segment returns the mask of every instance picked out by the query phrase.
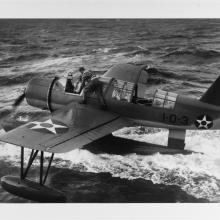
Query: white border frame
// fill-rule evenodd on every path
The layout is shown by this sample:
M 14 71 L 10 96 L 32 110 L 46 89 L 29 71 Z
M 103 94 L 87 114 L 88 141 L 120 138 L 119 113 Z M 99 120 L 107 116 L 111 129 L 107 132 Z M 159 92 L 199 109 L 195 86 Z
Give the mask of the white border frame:
M 220 18 L 220 0 L 0 0 L 0 18 Z M 132 219 L 136 220 L 143 219 L 158 219 L 165 220 L 188 219 L 186 220 L 197 219 L 202 220 L 210 219 L 214 220 L 220 217 L 219 212 L 220 208 L 220 204 L 59 204 L 55 205 L 43 204 L 0 204 L 1 219 L 14 219 L 12 220 L 29 219 L 35 220 L 44 219 L 62 220 L 74 219 L 78 220 L 85 219 L 107 220 L 128 219 Z
M 0 18 L 219 18 L 220 14 L 220 0 L 0 0 Z

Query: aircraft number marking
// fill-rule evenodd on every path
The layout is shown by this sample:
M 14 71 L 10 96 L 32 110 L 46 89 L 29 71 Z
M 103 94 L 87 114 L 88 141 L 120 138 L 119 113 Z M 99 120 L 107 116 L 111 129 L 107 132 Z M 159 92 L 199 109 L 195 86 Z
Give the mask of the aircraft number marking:
M 188 125 L 188 122 L 189 120 L 187 116 L 181 116 L 179 117 L 175 114 L 169 114 L 163 113 L 162 118 L 163 116 L 163 121 L 167 123 L 167 122 L 173 124 L 177 124 Z

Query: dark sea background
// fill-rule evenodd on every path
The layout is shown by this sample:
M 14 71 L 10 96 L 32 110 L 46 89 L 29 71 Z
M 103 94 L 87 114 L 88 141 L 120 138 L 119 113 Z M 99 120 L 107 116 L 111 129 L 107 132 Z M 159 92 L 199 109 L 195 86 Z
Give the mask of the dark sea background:
M 0 22 L 0 122 L 10 116 L 12 125 L 17 120 L 28 120 L 48 113 L 31 107 L 25 102 L 11 115 L 11 105 L 31 78 L 37 76 L 44 76 L 51 77 L 56 76 L 65 77 L 69 71 L 77 72 L 78 67 L 82 66 L 102 74 L 113 65 L 126 62 L 151 65 L 159 70 L 150 81 L 151 86 L 179 93 L 192 97 L 200 97 L 220 74 L 220 20 L 208 19 L 118 19 L 50 20 L 2 20 Z M 153 155 L 146 155 L 143 145 L 140 151 L 134 150 L 130 152 L 111 151 L 112 146 L 105 152 L 105 143 L 101 144 L 101 150 L 80 149 L 64 154 L 55 155 L 55 158 L 48 181 L 49 186 L 57 188 L 65 193 L 69 202 L 220 202 L 220 131 L 188 131 L 186 138 L 186 149 L 202 153 L 168 155 L 157 153 Z M 114 135 L 140 141 L 166 145 L 168 130 L 138 127 L 134 128 L 124 128 L 114 133 Z M 20 148 L 0 142 L 0 177 L 9 174 L 15 175 L 19 173 Z M 9 194 L 0 187 L 0 202 L 31 202 Z M 37 176 L 40 164 L 36 161 L 29 176 L 38 182 Z M 125 142 L 122 147 L 127 148 Z

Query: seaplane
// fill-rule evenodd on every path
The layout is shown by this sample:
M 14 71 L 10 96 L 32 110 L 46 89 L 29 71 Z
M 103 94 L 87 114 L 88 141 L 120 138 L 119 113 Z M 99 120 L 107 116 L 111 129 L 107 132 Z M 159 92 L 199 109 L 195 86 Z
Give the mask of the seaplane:
M 59 190 L 48 187 L 46 184 L 47 179 L 55 153 L 64 153 L 87 146 L 91 143 L 109 135 L 113 132 L 124 127 L 139 125 L 160 128 L 165 128 L 169 130 L 167 146 L 162 146 L 153 150 L 153 152 L 160 151 L 171 153 L 180 153 L 185 151 L 185 140 L 186 130 L 203 130 L 220 129 L 220 77 L 218 77 L 208 90 L 203 94 L 201 98 L 194 98 L 159 89 L 151 90 L 148 83 L 149 78 L 156 68 L 151 68 L 147 65 L 136 65 L 128 63 L 121 63 L 113 66 L 98 78 L 102 85 L 102 91 L 107 105 L 107 109 L 101 109 L 97 95 L 93 93 L 88 95 L 88 100 L 86 104 L 80 104 L 82 97 L 82 93 L 78 93 L 66 91 L 66 84 L 64 79 L 58 77 L 50 78 L 37 77 L 30 80 L 27 85 L 24 91 L 16 101 L 16 105 L 26 99 L 27 103 L 34 107 L 49 111 L 48 116 L 44 116 L 32 121 L 24 120 L 22 125 L 12 129 L 6 129 L 5 133 L 0 135 L 0 141 L 21 147 L 20 171 L 20 175 L 16 176 L 3 176 L 1 179 L 1 185 L 7 191 L 20 197 L 40 202 L 65 202 L 67 197 Z M 27 178 L 30 169 L 35 159 L 39 159 L 39 181 L 33 181 Z M 24 162 L 24 149 L 30 149 L 29 159 L 27 163 Z M 44 152 L 50 155 L 48 162 L 46 167 L 44 162 L 45 158 Z M 4 129 L 4 122 L 2 126 Z

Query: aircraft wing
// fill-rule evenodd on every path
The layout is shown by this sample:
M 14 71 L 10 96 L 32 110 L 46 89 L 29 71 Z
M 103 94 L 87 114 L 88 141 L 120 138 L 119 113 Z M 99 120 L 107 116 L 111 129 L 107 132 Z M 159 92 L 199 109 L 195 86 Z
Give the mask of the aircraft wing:
M 63 153 L 79 148 L 111 133 L 114 131 L 126 126 L 130 125 L 130 122 L 121 118 L 117 114 L 93 108 L 90 106 L 85 105 L 81 105 L 77 103 L 71 103 L 65 107 L 52 113 L 49 117 L 44 117 L 39 120 L 30 122 L 17 128 L 10 131 L 0 136 L 0 141 L 32 149 L 54 153 Z

